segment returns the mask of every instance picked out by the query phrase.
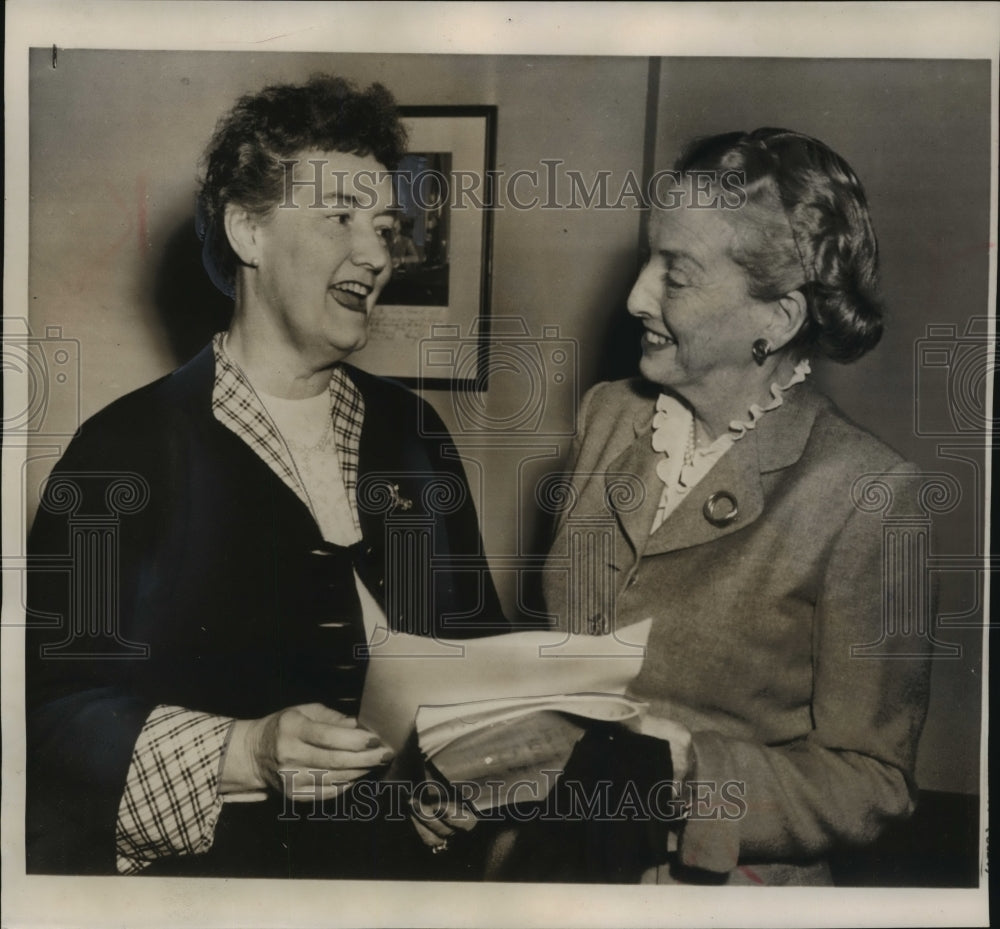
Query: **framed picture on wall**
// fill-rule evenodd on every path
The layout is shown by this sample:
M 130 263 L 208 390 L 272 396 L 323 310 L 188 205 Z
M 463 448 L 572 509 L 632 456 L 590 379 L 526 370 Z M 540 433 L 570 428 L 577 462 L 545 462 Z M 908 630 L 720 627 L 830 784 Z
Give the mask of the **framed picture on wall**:
M 492 182 L 495 166 L 496 106 L 412 106 L 399 108 L 409 133 L 409 152 L 398 167 L 395 180 L 399 209 L 392 249 L 393 274 L 371 316 L 368 345 L 353 357 L 351 361 L 369 372 L 398 379 L 412 386 L 443 389 L 478 389 L 485 373 L 489 314 L 492 231 Z M 445 356 L 426 340 L 444 337 L 461 342 L 461 350 Z

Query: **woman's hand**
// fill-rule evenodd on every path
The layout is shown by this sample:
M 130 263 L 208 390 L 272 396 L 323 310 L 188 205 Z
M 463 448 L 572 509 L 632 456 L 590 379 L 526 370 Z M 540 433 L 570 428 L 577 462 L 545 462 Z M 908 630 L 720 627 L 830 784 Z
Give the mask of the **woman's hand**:
M 640 730 L 643 734 L 667 741 L 670 746 L 671 761 L 673 768 L 673 778 L 676 782 L 685 780 L 691 772 L 691 732 L 683 725 L 673 720 L 647 715 L 642 719 Z
M 376 735 L 358 726 L 357 720 L 317 703 L 289 707 L 258 720 L 240 720 L 234 724 L 220 779 L 220 793 L 231 793 L 269 787 L 281 793 L 300 798 L 311 791 L 321 800 L 332 798 L 344 790 L 349 784 L 375 767 L 387 764 L 394 754 Z
M 433 781 L 426 781 L 415 790 L 410 802 L 412 811 L 411 820 L 417 833 L 423 842 L 435 853 L 447 850 L 448 839 L 458 831 L 469 831 L 476 825 L 477 818 L 474 812 L 465 804 L 460 803 L 441 790 L 440 785 Z

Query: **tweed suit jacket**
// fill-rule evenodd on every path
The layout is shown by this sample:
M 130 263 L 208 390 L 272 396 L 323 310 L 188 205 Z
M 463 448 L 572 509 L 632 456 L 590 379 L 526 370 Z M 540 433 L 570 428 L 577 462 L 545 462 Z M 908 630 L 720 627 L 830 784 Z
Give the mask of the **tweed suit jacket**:
M 919 635 L 917 611 L 933 611 L 933 595 L 902 561 L 884 569 L 884 528 L 897 519 L 923 517 L 918 498 L 920 475 L 891 449 L 849 421 L 807 382 L 786 393 L 784 403 L 733 445 L 654 533 L 649 533 L 662 487 L 650 443 L 656 393 L 640 380 L 598 384 L 585 398 L 574 456 L 572 502 L 559 519 L 549 564 L 567 564 L 576 527 L 605 519 L 607 543 L 591 547 L 590 581 L 566 569 L 546 571 L 546 604 L 560 626 L 581 630 L 596 619 L 623 626 L 652 617 L 652 630 L 641 672 L 631 686 L 630 695 L 649 702 L 651 714 L 681 722 L 692 731 L 693 768 L 687 780 L 698 796 L 680 837 L 678 865 L 752 882 L 823 882 L 824 857 L 838 847 L 871 842 L 889 821 L 912 812 L 914 759 L 928 699 L 929 663 Z M 724 519 L 735 500 L 737 516 Z M 670 880 L 662 870 L 651 879 Z M 574 585 L 589 585 L 584 597 Z

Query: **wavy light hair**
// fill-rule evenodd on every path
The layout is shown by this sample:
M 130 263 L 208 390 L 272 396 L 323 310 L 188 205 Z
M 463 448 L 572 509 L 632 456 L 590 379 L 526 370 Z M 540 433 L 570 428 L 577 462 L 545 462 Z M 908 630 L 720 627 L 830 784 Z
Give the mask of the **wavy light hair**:
M 674 167 L 682 173 L 706 171 L 735 171 L 742 174 L 747 200 L 734 221 L 738 232 L 731 257 L 747 274 L 751 296 L 769 301 L 796 290 L 802 291 L 808 305 L 808 319 L 787 348 L 800 356 L 820 354 L 842 363 L 855 360 L 877 345 L 882 333 L 882 306 L 878 296 L 878 246 L 862 184 L 846 161 L 821 142 L 803 134 L 782 129 L 762 128 L 749 132 L 734 132 L 694 141 L 682 154 Z

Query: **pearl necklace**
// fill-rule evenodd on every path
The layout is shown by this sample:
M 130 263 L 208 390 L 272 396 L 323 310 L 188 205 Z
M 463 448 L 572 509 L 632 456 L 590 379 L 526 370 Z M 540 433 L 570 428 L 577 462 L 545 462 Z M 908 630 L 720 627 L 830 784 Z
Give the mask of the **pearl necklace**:
M 804 380 L 810 372 L 809 361 L 803 360 L 796 365 L 791 379 L 783 385 L 772 383 L 770 390 L 772 401 L 764 407 L 754 403 L 749 409 L 750 417 L 744 421 L 732 421 L 729 425 L 729 432 L 718 437 L 705 447 L 699 447 L 696 421 L 691 410 L 669 395 L 661 393 L 656 402 L 651 439 L 652 451 L 661 457 L 656 466 L 656 473 L 664 485 L 656 515 L 650 532 L 655 532 L 684 495 L 704 477 L 718 459 L 736 442 L 744 438 L 748 431 L 753 430 L 762 416 L 782 405 L 784 392 Z M 686 438 L 682 438 L 680 416 L 689 416 Z M 672 455 L 681 457 L 680 466 L 670 464 Z
M 688 469 L 692 467 L 694 463 L 694 455 L 697 447 L 695 418 L 692 414 L 688 437 L 683 456 L 683 469 Z

